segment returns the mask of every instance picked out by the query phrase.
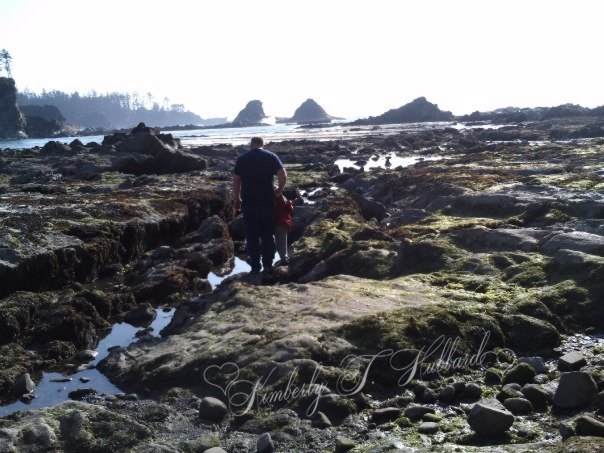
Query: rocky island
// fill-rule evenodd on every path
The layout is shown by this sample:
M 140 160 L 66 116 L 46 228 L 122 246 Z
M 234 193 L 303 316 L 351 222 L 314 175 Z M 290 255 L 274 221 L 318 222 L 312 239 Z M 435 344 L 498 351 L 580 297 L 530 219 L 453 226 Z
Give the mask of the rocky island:
M 141 124 L 129 133 L 107 136 L 102 143 L 49 143 L 42 148 L 0 151 L 0 397 L 5 404 L 34 397 L 43 372 L 59 373 L 56 390 L 82 370 L 98 367 L 122 393 L 105 394 L 96 390 L 94 379 L 65 396 L 66 401 L 51 407 L 10 413 L 0 419 L 0 451 L 264 452 L 501 451 L 601 451 L 604 447 L 604 325 L 604 141 L 600 116 L 555 116 L 500 126 L 438 127 L 327 141 L 301 140 L 268 144 L 285 163 L 296 205 L 290 241 L 291 264 L 266 277 L 231 272 L 244 251 L 241 217 L 234 213 L 229 184 L 232 165 L 245 148 L 222 145 L 183 149 L 178 140 Z M 113 324 L 125 321 L 139 327 L 133 345 L 113 347 L 97 366 L 92 363 L 98 343 Z M 148 327 L 162 309 L 172 313 L 169 323 L 157 336 Z M 425 121 L 441 121 L 451 117 L 429 113 Z M 213 287 L 212 278 L 231 275 Z

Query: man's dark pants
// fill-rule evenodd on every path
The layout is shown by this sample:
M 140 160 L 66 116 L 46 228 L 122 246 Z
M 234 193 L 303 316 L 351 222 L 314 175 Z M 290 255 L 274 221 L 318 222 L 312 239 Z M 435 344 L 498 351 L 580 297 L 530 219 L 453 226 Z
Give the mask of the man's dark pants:
M 262 263 L 264 268 L 270 268 L 272 265 L 276 249 L 274 237 L 275 217 L 275 206 L 255 206 L 253 207 L 243 207 L 243 219 L 245 232 L 247 253 L 250 259 L 250 264 L 253 270 L 260 270 L 260 259 L 262 256 Z M 260 247 L 260 239 L 262 243 Z

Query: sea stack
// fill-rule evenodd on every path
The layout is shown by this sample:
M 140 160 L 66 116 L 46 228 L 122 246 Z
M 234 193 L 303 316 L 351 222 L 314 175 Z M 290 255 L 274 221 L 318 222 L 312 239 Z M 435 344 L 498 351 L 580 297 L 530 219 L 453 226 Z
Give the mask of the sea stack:
M 234 126 L 241 127 L 257 125 L 265 123 L 265 120 L 267 117 L 264 112 L 262 102 L 259 100 L 253 100 L 248 103 L 244 109 L 240 111 L 236 118 L 233 120 L 232 125 Z
M 4 77 L 0 77 L 0 139 L 26 138 L 27 136 L 24 131 L 25 127 L 25 119 L 18 107 L 16 100 L 17 92 L 14 79 Z
M 291 120 L 293 122 L 306 124 L 311 123 L 319 123 L 330 122 L 333 118 L 315 101 L 309 98 L 300 105 L 296 110 Z

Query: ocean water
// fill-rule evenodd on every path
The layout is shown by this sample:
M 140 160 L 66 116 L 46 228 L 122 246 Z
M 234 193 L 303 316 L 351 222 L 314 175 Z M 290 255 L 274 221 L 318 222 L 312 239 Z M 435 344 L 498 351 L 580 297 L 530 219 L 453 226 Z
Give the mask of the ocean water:
M 296 124 L 281 124 L 262 126 L 238 128 L 225 128 L 190 130 L 162 131 L 180 139 L 183 146 L 188 147 L 221 144 L 242 145 L 248 144 L 251 138 L 255 136 L 263 136 L 267 142 L 276 142 L 305 139 L 326 141 L 365 136 L 381 135 L 386 136 L 406 131 L 411 132 L 429 129 L 439 129 L 447 127 L 462 129 L 480 127 L 501 127 L 488 125 L 477 125 L 467 126 L 461 123 L 450 122 L 416 123 L 372 126 L 350 126 L 340 122 L 334 122 L 329 127 L 315 128 L 303 128 Z M 77 138 L 84 144 L 91 142 L 101 143 L 105 136 L 99 135 L 89 136 L 50 138 L 11 140 L 0 140 L 0 149 L 26 149 L 44 146 L 48 141 L 53 140 L 68 144 Z

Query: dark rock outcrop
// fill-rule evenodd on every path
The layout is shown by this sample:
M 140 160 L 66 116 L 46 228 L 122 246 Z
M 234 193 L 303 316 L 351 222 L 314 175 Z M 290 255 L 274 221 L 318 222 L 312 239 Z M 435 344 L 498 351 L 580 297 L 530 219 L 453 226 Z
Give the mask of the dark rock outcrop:
M 17 92 L 15 82 L 12 78 L 0 77 L 0 139 L 25 138 L 26 136 L 24 131 L 25 127 L 25 119 L 18 107 L 16 101 Z
M 113 146 L 120 156 L 116 161 L 114 166 L 115 170 L 136 175 L 149 174 L 158 174 L 179 173 L 204 169 L 208 166 L 206 160 L 187 151 L 183 151 L 179 140 L 173 138 L 172 134 L 162 134 L 140 123 L 130 134 L 116 133 L 111 136 L 106 136 L 102 145 L 108 148 Z
M 317 102 L 312 99 L 306 99 L 296 110 L 291 120 L 292 122 L 301 123 L 317 123 L 330 122 L 332 118 Z
M 376 117 L 371 117 L 353 122 L 352 124 L 358 124 L 362 125 L 369 124 L 386 124 L 407 123 L 422 122 L 449 121 L 453 119 L 453 113 L 440 110 L 437 105 L 427 101 L 425 97 L 420 97 L 397 109 L 393 109 L 383 114 Z
M 259 100 L 253 100 L 248 103 L 244 109 L 240 111 L 236 118 L 233 120 L 232 125 L 238 127 L 250 126 L 255 125 L 262 124 L 267 117 L 264 112 L 262 102 Z

